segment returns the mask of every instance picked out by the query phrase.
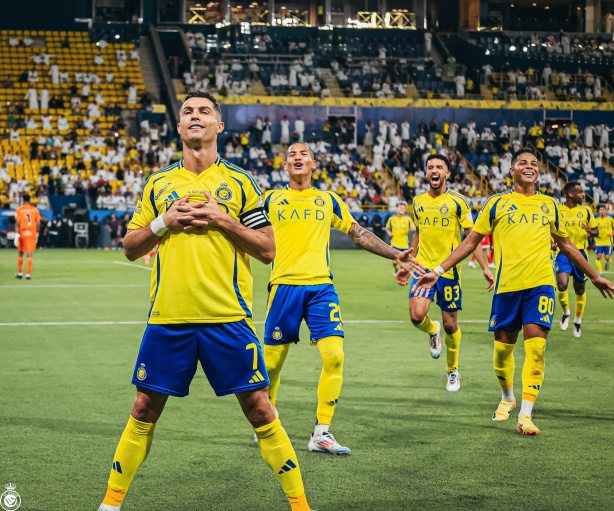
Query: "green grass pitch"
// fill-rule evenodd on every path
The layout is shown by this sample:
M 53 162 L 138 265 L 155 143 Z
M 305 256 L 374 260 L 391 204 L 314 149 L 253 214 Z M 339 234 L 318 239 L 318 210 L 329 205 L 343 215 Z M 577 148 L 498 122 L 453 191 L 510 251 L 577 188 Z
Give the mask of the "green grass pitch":
M 445 350 L 439 361 L 430 359 L 426 337 L 408 324 L 407 289 L 394 284 L 390 262 L 360 251 L 336 251 L 330 256 L 346 329 L 344 387 L 331 430 L 340 442 L 354 450 L 348 458 L 309 453 L 306 446 L 315 420 L 317 382 L 321 365 L 317 349 L 309 346 L 306 328 L 301 343 L 291 348 L 283 373 L 278 408 L 298 455 L 310 504 L 320 511 L 431 510 L 591 510 L 612 509 L 614 455 L 613 362 L 613 301 L 606 301 L 590 284 L 581 340 L 555 326 L 548 342 L 545 382 L 533 418 L 543 434 L 527 438 L 515 432 L 516 414 L 507 422 L 493 422 L 490 418 L 501 396 L 492 367 L 492 335 L 486 331 L 491 302 L 479 271 L 464 267 L 460 367 L 462 387 L 460 393 L 445 392 Z M 32 282 L 15 280 L 16 250 L 1 250 L 0 255 L 0 361 L 0 494 L 9 482 L 16 483 L 24 511 L 96 510 L 105 492 L 114 451 L 128 417 L 135 392 L 130 380 L 147 314 L 150 273 L 141 261 L 129 267 L 121 252 L 57 250 L 36 251 Z M 137 473 L 122 509 L 129 511 L 205 510 L 210 511 L 286 511 L 289 507 L 274 474 L 262 460 L 235 397 L 216 398 L 199 369 L 188 398 L 171 398 L 158 425 L 150 455 Z M 255 321 L 264 321 L 268 269 L 255 261 Z M 516 397 L 521 398 L 520 370 L 524 356 L 521 343 L 516 349 Z M 73 325 L 68 322 L 143 322 L 138 324 Z M 59 323 L 55 325 L 14 325 L 14 323 Z M 440 313 L 434 305 L 430 314 L 438 320 Z M 262 339 L 263 324 L 256 325 Z

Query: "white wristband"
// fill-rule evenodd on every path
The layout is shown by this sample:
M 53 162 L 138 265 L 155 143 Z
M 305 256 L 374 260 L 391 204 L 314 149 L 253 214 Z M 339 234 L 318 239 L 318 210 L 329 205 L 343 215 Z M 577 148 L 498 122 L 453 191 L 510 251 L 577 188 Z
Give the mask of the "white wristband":
M 160 215 L 150 223 L 150 227 L 154 235 L 161 237 L 166 233 L 168 229 L 163 219 L 163 215 Z
M 439 266 L 434 269 L 433 272 L 439 277 L 441 277 L 445 272 L 445 271 L 440 264 Z

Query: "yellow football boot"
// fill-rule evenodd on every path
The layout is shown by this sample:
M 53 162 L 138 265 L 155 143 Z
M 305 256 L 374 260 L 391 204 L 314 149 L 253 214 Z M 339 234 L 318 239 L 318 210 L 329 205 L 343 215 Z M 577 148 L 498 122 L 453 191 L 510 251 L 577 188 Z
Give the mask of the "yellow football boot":
M 507 420 L 511 411 L 513 410 L 516 405 L 516 401 L 515 397 L 513 402 L 509 401 L 502 400 L 499 405 L 497 409 L 492 416 L 492 420 L 499 421 Z
M 529 416 L 525 415 L 525 416 L 518 418 L 517 431 L 522 433 L 525 435 L 538 435 L 540 431 L 533 423 Z

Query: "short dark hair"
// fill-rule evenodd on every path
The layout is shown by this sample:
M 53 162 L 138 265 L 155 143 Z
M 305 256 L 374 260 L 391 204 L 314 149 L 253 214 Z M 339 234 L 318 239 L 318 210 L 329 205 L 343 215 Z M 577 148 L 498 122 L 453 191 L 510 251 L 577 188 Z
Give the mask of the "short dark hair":
M 289 148 L 296 144 L 301 144 L 305 146 L 308 150 L 312 160 L 315 161 L 315 154 L 313 150 L 309 145 L 304 142 L 295 142 L 291 144 L 290 144 Z M 287 157 L 287 152 L 286 154 L 286 159 Z
M 31 198 L 29 194 L 25 194 L 22 196 L 23 202 L 30 202 Z
M 513 154 L 511 164 L 513 167 L 520 155 L 523 154 L 527 153 L 532 155 L 536 157 L 537 159 L 537 155 L 535 151 L 527 147 L 522 147 L 517 151 Z
M 427 165 L 430 160 L 437 159 L 441 160 L 446 164 L 446 168 L 449 172 L 450 168 L 450 163 L 447 157 L 443 155 L 439 154 L 431 154 L 426 158 L 425 163 L 425 170 L 427 166 Z
M 221 121 L 222 116 L 221 107 L 218 101 L 213 95 L 208 92 L 202 91 L 191 91 L 185 98 L 180 109 L 179 113 L 181 118 L 181 110 L 186 101 L 194 97 L 207 99 L 213 103 L 215 111 L 216 111 Z
M 579 182 L 575 181 L 570 181 L 566 183 L 564 187 L 564 193 L 567 194 L 571 191 L 571 189 L 575 187 L 576 186 L 580 186 L 581 188 L 581 184 Z

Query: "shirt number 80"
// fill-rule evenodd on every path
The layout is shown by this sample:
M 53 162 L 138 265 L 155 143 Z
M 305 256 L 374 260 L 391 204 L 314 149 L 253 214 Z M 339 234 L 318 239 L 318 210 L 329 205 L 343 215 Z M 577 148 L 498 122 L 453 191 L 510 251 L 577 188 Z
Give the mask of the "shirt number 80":
M 554 299 L 550 298 L 546 296 L 542 296 L 539 298 L 538 309 L 540 313 L 543 313 L 547 313 L 546 312 L 551 315 L 554 313 Z

